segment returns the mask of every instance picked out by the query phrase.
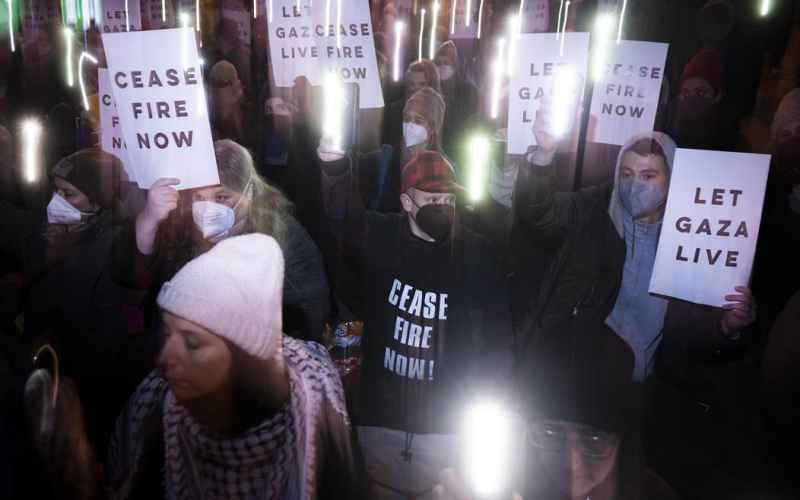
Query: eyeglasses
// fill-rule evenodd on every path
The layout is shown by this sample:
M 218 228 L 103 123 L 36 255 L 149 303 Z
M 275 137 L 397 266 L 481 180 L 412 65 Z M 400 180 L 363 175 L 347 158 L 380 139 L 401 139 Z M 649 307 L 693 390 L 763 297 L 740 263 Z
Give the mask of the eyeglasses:
M 694 97 L 709 98 L 713 98 L 713 91 L 700 87 L 692 89 L 681 89 L 681 97 L 684 98 Z
M 607 458 L 613 454 L 617 440 L 615 435 L 593 428 L 582 426 L 567 426 L 561 423 L 549 422 L 532 422 L 528 428 L 528 440 L 535 447 L 551 452 L 563 452 L 567 450 L 569 445 L 577 447 L 584 456 L 595 458 Z

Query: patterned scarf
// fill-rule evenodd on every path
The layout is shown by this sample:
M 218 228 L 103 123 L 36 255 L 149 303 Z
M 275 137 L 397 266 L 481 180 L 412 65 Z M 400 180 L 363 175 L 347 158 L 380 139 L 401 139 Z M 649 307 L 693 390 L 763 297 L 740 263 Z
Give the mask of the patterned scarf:
M 112 445 L 111 464 L 114 473 L 122 472 L 126 476 L 113 498 L 126 498 L 135 478 L 138 459 L 144 454 L 141 422 L 162 404 L 165 457 L 164 477 L 168 499 L 178 500 L 233 499 L 272 499 L 303 500 L 317 498 L 317 479 L 319 426 L 325 406 L 329 405 L 349 423 L 340 379 L 324 347 L 319 344 L 283 337 L 283 353 L 289 373 L 290 399 L 278 414 L 232 439 L 212 435 L 191 416 L 176 400 L 170 389 L 154 390 L 153 383 L 166 384 L 155 372 L 143 382 L 126 411 L 135 421 L 119 422 L 117 426 L 124 425 L 121 437 L 119 428 Z M 120 442 L 120 437 L 131 438 L 127 445 Z M 132 454 L 126 460 L 119 454 Z

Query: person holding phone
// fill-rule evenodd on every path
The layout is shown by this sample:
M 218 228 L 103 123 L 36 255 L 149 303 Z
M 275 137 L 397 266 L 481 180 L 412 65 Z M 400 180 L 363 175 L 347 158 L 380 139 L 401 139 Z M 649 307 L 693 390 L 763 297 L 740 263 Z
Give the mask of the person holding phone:
M 499 394 L 509 385 L 511 348 L 510 327 L 505 279 L 487 241 L 463 225 L 456 209 L 456 197 L 460 190 L 452 165 L 437 151 L 421 151 L 404 166 L 398 202 L 403 207 L 401 213 L 381 213 L 366 210 L 358 190 L 358 167 L 349 153 L 333 150 L 324 136 L 317 151 L 321 161 L 323 204 L 336 244 L 329 247 L 338 251 L 327 257 L 339 279 L 335 281 L 335 292 L 364 322 L 362 346 L 363 359 L 359 403 L 354 416 L 371 486 L 371 498 L 431 498 L 438 471 L 454 462 L 458 445 L 458 411 L 475 393 L 488 392 Z

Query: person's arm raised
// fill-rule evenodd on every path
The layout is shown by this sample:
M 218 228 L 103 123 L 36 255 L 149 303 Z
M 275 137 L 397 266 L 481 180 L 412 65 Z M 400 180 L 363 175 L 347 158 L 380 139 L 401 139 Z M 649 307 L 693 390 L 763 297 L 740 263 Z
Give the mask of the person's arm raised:
M 180 179 L 172 178 L 160 178 L 151 186 L 147 196 L 147 203 L 143 211 L 136 217 L 136 247 L 142 255 L 151 255 L 154 251 L 156 235 L 160 225 L 178 205 L 179 199 L 179 192 L 173 187 L 180 183 Z

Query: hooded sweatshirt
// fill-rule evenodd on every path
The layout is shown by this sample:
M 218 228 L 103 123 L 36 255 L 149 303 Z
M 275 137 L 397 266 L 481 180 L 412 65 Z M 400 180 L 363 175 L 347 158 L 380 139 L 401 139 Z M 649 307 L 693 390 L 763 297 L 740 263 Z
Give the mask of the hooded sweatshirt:
M 621 149 L 617 161 L 614 177 L 614 186 L 609 206 L 609 214 L 618 233 L 625 239 L 626 253 L 623 271 L 622 284 L 613 309 L 605 323 L 628 343 L 634 351 L 635 359 L 633 377 L 635 382 L 641 382 L 653 372 L 654 357 L 662 337 L 662 329 L 668 304 L 668 300 L 648 293 L 662 222 L 651 224 L 634 220 L 621 203 L 619 187 L 619 172 L 624 154 L 637 142 L 644 139 L 654 139 L 661 147 L 667 156 L 667 167 L 671 171 L 675 148 L 674 142 L 667 135 L 657 132 L 632 137 Z

